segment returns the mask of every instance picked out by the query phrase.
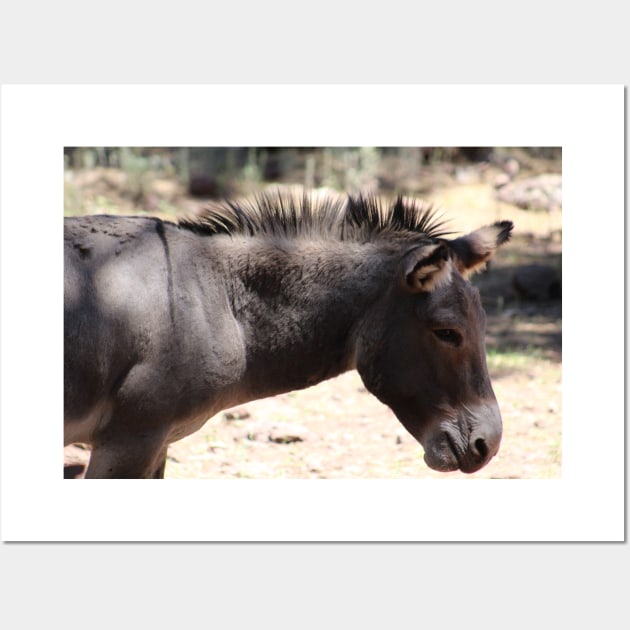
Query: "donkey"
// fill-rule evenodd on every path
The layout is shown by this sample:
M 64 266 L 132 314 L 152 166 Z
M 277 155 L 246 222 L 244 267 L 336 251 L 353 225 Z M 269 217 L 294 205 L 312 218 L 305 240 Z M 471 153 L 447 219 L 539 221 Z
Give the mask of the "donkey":
M 163 478 L 168 445 L 194 432 L 220 410 L 252 400 L 310 386 L 351 369 L 357 369 L 368 391 L 393 410 L 398 419 L 423 447 L 425 463 L 434 470 L 476 472 L 498 452 L 502 434 L 502 420 L 488 374 L 485 356 L 485 315 L 478 293 L 468 280 L 510 236 L 513 222 L 501 221 L 450 241 L 433 209 L 400 196 L 388 205 L 371 196 L 333 197 L 279 193 L 264 193 L 251 200 L 225 202 L 209 208 L 199 217 L 170 222 L 150 217 L 96 216 L 65 218 L 64 368 L 65 444 L 84 442 L 93 448 L 85 478 Z

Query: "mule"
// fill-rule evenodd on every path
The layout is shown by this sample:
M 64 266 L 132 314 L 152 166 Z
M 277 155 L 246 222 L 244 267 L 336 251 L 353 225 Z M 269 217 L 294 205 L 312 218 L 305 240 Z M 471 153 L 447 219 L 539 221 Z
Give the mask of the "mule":
M 65 443 L 84 442 L 93 448 L 86 478 L 163 478 L 168 445 L 200 429 L 211 416 L 230 406 L 312 385 L 351 369 L 357 369 L 368 391 L 391 408 L 404 427 L 423 445 L 425 463 L 434 470 L 473 472 L 486 465 L 499 449 L 502 433 L 501 416 L 487 370 L 485 355 L 485 315 L 478 292 L 468 280 L 510 236 L 513 224 L 505 220 L 451 240 L 433 211 L 401 196 L 387 205 L 370 196 L 338 197 L 267 193 L 252 200 L 219 204 L 197 218 L 171 222 L 149 217 L 90 216 L 65 219 L 64 367 Z

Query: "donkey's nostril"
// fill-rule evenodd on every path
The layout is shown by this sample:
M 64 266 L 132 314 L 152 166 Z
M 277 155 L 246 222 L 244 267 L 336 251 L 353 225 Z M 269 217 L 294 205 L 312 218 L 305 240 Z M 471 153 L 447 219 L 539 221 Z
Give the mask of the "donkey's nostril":
M 484 439 L 479 438 L 474 441 L 474 446 L 481 460 L 485 460 L 488 454 L 488 448 Z

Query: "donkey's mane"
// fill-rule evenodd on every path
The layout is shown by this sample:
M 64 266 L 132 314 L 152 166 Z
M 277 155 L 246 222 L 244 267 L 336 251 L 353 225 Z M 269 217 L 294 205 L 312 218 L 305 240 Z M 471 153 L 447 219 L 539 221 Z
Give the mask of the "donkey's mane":
M 209 235 L 220 234 L 253 236 L 264 235 L 287 237 L 316 237 L 340 240 L 367 241 L 385 234 L 408 232 L 421 234 L 428 238 L 438 238 L 450 233 L 442 229 L 444 224 L 436 214 L 432 206 L 399 195 L 395 200 L 387 204 L 374 195 L 343 196 L 332 194 L 294 194 L 279 191 L 271 193 L 266 192 L 244 200 L 230 200 L 208 207 L 197 217 L 178 220 L 179 227 L 201 234 Z

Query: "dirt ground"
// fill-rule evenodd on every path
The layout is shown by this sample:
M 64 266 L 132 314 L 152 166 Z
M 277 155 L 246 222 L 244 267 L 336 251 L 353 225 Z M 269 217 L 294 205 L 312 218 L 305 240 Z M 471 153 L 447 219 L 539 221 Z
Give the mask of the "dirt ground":
M 483 469 L 471 475 L 435 472 L 424 464 L 422 447 L 408 434 L 390 410 L 366 391 L 358 374 L 353 371 L 307 389 L 249 403 L 211 418 L 201 430 L 169 447 L 165 478 L 302 478 L 560 478 L 562 458 L 562 368 L 561 357 L 562 319 L 560 299 L 533 302 L 520 299 L 512 287 L 513 272 L 522 264 L 541 263 L 561 268 L 561 211 L 528 211 L 497 201 L 492 186 L 482 180 L 434 190 L 428 199 L 438 205 L 456 232 L 464 232 L 501 218 L 515 221 L 515 237 L 500 250 L 490 270 L 476 278 L 488 315 L 488 364 L 496 396 L 503 414 L 504 432 L 500 453 Z

